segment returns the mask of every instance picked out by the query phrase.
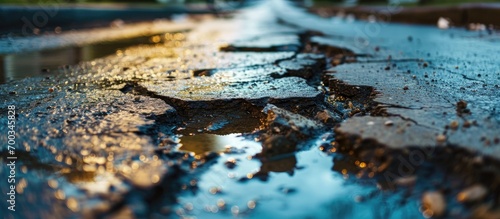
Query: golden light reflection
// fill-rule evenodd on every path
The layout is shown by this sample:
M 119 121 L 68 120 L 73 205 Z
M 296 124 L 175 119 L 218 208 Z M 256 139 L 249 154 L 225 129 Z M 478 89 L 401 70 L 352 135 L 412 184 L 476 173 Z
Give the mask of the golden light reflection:
M 26 173 L 27 173 L 28 169 L 27 166 L 22 166 L 21 168 L 21 172 Z
M 222 189 L 219 187 L 211 187 L 209 190 L 210 193 L 214 195 L 220 193 Z
M 53 180 L 49 180 L 48 183 L 49 187 L 53 188 L 54 189 L 58 187 L 58 182 L 57 181 L 52 179 Z
M 153 175 L 151 179 L 153 183 L 158 183 L 160 179 L 160 176 L 156 174 L 154 175 Z
M 161 41 L 161 37 L 158 35 L 154 36 L 153 35 L 150 39 L 151 42 L 155 43 L 159 43 Z
M 86 172 L 92 173 L 96 171 L 98 169 L 93 165 L 83 165 L 83 170 Z
M 74 212 L 80 211 L 79 210 L 78 201 L 74 198 L 72 197 L 68 199 L 66 203 L 67 207 Z
M 365 168 L 366 167 L 366 163 L 365 162 L 361 162 L 359 165 L 360 168 Z
M 22 178 L 19 182 L 16 187 L 16 191 L 20 194 L 22 194 L 24 192 L 24 188 L 26 188 L 28 184 L 26 180 L 27 179 Z
M 223 199 L 219 199 L 217 202 L 217 206 L 220 208 L 224 208 L 226 204 L 224 200 Z
M 89 151 L 85 149 L 84 149 L 80 151 L 80 154 L 83 156 L 85 156 L 89 155 Z
M 83 171 L 77 171 L 68 169 L 62 170 L 61 171 L 61 175 L 65 177 L 68 181 L 72 183 L 79 182 L 93 182 L 96 174 L 95 173 L 95 167 L 91 169 L 89 170 L 91 171 L 85 171 L 90 169 L 87 168 L 85 167 L 89 165 L 84 165 L 83 167 Z
M 196 153 L 194 158 L 199 159 L 204 157 L 202 156 L 208 152 L 218 152 L 216 153 L 222 152 L 226 150 L 226 146 L 231 143 L 234 143 L 234 141 L 240 141 L 239 139 L 235 139 L 238 134 L 227 135 L 223 136 L 211 134 L 197 134 L 199 135 L 185 136 L 181 137 L 180 141 L 181 145 L 180 150 L 187 151 Z
M 181 33 L 176 33 L 175 35 L 174 33 L 173 39 L 179 41 L 181 41 L 185 39 L 185 35 Z
M 253 178 L 253 174 L 251 173 L 247 173 L 247 175 L 246 175 L 248 179 L 252 179 Z
M 59 188 L 54 194 L 54 196 L 56 199 L 63 200 L 66 198 L 64 191 L 60 190 Z

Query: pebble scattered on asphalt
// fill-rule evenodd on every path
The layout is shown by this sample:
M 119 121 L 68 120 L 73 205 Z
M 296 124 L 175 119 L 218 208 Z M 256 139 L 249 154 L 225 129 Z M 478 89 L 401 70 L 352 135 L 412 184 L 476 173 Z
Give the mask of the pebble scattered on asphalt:
M 436 141 L 439 143 L 445 143 L 447 139 L 447 137 L 445 135 L 441 134 L 436 137 Z
M 474 185 L 465 189 L 459 193 L 456 197 L 457 200 L 461 202 L 474 202 L 479 201 L 485 198 L 488 192 L 488 191 L 484 186 L 480 185 Z
M 433 191 L 431 192 L 425 192 L 422 196 L 422 205 L 423 213 L 424 217 L 428 218 L 431 217 L 438 217 L 443 216 L 446 211 L 447 204 L 443 195 L 441 192 Z

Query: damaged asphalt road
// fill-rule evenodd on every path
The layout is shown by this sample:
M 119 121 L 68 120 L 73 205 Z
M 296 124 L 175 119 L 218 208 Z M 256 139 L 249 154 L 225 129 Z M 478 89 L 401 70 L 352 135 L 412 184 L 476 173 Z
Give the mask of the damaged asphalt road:
M 496 218 L 499 214 L 499 143 L 500 130 L 499 95 L 500 77 L 497 64 L 491 58 L 500 51 L 497 44 L 498 35 L 479 37 L 474 33 L 458 30 L 441 31 L 437 28 L 382 24 L 380 33 L 359 37 L 356 31 L 369 23 L 321 18 L 279 1 L 267 1 L 227 18 L 209 18 L 196 24 L 189 32 L 157 34 L 153 45 L 140 45 L 119 50 L 113 55 L 61 69 L 59 74 L 44 78 L 29 78 L 1 85 L 2 114 L 7 114 L 7 105 L 16 105 L 16 152 L 18 159 L 17 210 L 10 218 L 76 218 L 249 217 L 326 218 L 331 217 L 396 218 L 403 217 Z M 7 149 L 2 148 L 2 160 L 6 162 Z M 2 174 L 9 170 L 4 164 L 0 170 Z M 368 39 L 361 47 L 358 39 Z M 8 185 L 1 181 L 2 193 Z

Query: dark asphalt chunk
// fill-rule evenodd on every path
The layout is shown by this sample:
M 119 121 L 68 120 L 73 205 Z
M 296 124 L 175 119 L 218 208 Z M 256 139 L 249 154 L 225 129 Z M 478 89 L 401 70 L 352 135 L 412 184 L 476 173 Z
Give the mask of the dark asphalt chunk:
M 226 100 L 237 99 L 257 100 L 265 98 L 277 99 L 300 98 L 314 98 L 321 93 L 307 85 L 305 80 L 294 77 L 289 77 L 273 80 L 270 78 L 257 81 L 215 81 L 210 79 L 200 78 L 202 79 L 181 80 L 173 82 L 171 86 L 165 87 L 166 83 L 141 83 L 141 85 L 150 91 L 155 93 L 160 96 L 175 98 L 185 101 L 206 101 L 228 99 Z M 295 90 L 297 88 L 300 90 Z
M 465 147 L 480 152 L 481 154 L 498 158 L 500 154 L 495 144 L 485 145 L 483 138 L 487 136 L 492 139 L 500 134 L 500 125 L 497 113 L 494 109 L 495 100 L 490 97 L 497 95 L 495 89 L 484 88 L 479 84 L 458 78 L 451 81 L 455 74 L 442 71 L 434 77 L 438 79 L 425 79 L 422 74 L 423 69 L 418 68 L 418 63 L 401 63 L 395 68 L 387 72 L 376 69 L 382 65 L 373 63 L 358 63 L 342 65 L 335 67 L 333 77 L 348 84 L 368 86 L 374 87 L 380 94 L 372 100 L 382 107 L 385 115 L 397 116 L 411 123 L 412 126 L 418 126 L 423 130 L 416 132 L 403 129 L 398 132 L 387 132 L 374 135 L 380 142 L 392 147 L 401 147 L 407 145 L 418 145 L 427 146 L 439 143 L 437 139 L 439 135 L 444 134 L 448 143 Z M 362 132 L 357 128 L 349 126 L 358 123 L 362 126 L 371 121 L 385 120 L 381 118 L 374 118 L 366 117 L 364 122 L 359 118 L 347 121 L 338 131 L 344 130 L 348 133 L 359 132 L 363 135 L 370 135 L 368 131 Z M 476 125 L 472 125 L 468 128 L 461 127 L 456 130 L 448 130 L 450 121 L 462 121 L 462 123 L 476 121 Z M 465 98 L 473 102 L 468 104 L 470 109 L 470 114 L 457 113 L 457 107 L 462 110 L 464 106 L 455 106 L 462 105 L 461 98 Z M 467 89 L 462 91 L 459 87 L 467 84 L 478 91 L 470 93 Z M 397 141 L 399 134 L 415 140 L 403 141 Z M 405 73 L 405 69 L 415 69 L 416 78 L 409 74 Z M 448 78 L 445 83 L 433 81 L 444 77 Z M 363 80 L 359 80 L 359 74 L 363 74 Z M 405 85 L 411 89 L 404 90 Z
M 263 109 L 267 116 L 265 123 L 267 132 L 261 136 L 261 140 L 264 141 L 262 152 L 256 156 L 267 157 L 271 157 L 283 155 L 295 152 L 295 151 L 300 150 L 299 143 L 310 139 L 314 136 L 318 134 L 323 127 L 320 123 L 317 122 L 300 115 L 293 113 L 270 104 Z

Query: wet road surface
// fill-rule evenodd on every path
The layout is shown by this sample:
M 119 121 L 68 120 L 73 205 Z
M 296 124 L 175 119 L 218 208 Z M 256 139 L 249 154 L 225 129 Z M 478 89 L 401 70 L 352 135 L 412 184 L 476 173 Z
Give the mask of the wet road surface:
M 154 35 L 151 43 L 118 50 L 112 55 L 64 67 L 52 76 L 26 78 L 1 85 L 2 114 L 7 115 L 7 105 L 16 106 L 16 212 L 6 218 L 175 218 L 179 217 L 216 218 L 350 218 L 354 217 L 371 218 L 432 217 L 467 218 L 474 217 L 495 218 L 498 214 L 498 141 L 494 138 L 499 136 L 498 89 L 499 84 L 498 65 L 489 57 L 498 53 L 498 34 L 484 36 L 461 30 L 442 30 L 432 27 L 379 23 L 381 31 L 370 36 L 357 34 L 370 23 L 349 20 L 320 18 L 280 1 L 265 1 L 259 5 L 242 11 L 229 18 L 206 18 L 194 24 L 188 32 L 171 32 Z M 7 164 L 7 148 L 2 148 L 2 161 Z M 4 195 L 9 185 L 3 180 L 0 184 Z M 9 166 L 3 165 L 0 173 L 7 174 Z M 2 116 L 1 121 L 6 124 L 8 119 Z M 9 127 L 0 127 L 3 134 Z

